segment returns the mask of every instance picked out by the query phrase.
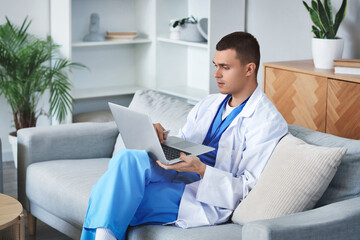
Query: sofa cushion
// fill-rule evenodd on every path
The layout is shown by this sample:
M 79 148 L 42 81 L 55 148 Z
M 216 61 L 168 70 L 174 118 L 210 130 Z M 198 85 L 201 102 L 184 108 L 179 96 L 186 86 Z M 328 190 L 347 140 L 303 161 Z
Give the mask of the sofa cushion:
M 64 160 L 57 160 L 35 163 L 30 165 L 27 170 L 26 194 L 33 203 L 40 206 L 45 210 L 73 225 L 81 229 L 84 220 L 91 191 L 93 186 L 101 176 L 108 169 L 108 158 L 102 158 L 98 159 Z
M 172 226 L 146 225 L 134 227 L 130 227 L 127 236 L 127 240 L 136 240 L 140 239 L 153 240 L 192 240 L 204 239 L 208 240 L 233 239 L 242 240 L 242 226 L 237 224 L 230 223 L 221 225 L 198 227 L 194 228 L 184 229 L 177 227 Z
M 320 198 L 329 184 L 334 175 L 342 157 L 346 153 L 346 148 L 327 148 L 308 144 L 290 134 L 286 134 L 280 141 L 276 147 L 257 183 L 245 199 L 239 205 L 236 209 L 233 215 L 232 220 L 237 223 L 244 224 L 248 222 L 263 219 L 267 219 L 311 209 Z
M 360 141 L 343 138 L 332 135 L 319 132 L 293 125 L 289 125 L 289 131 L 295 136 L 310 144 L 328 147 L 343 147 L 347 148 L 347 153 L 342 159 L 341 163 L 333 179 L 323 195 L 317 203 L 315 207 L 323 206 L 332 203 L 360 196 Z
M 167 95 L 151 90 L 138 90 L 135 94 L 129 106 L 129 108 L 135 111 L 143 113 L 149 115 L 153 123 L 160 123 L 166 129 L 171 130 L 170 135 L 176 135 L 181 127 L 186 123 L 186 119 L 188 114 L 194 105 Z M 117 153 L 118 149 L 124 147 L 120 134 L 116 142 L 114 149 L 113 156 Z

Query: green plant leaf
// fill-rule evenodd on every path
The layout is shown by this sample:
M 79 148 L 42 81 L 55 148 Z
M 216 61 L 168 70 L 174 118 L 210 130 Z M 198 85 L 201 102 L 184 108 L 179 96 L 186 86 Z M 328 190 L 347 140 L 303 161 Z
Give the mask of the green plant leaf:
M 310 7 L 308 5 L 304 0 L 303 3 L 303 4 L 307 10 L 308 11 L 310 11 Z
M 72 62 L 67 59 L 60 58 L 56 58 L 56 52 L 60 46 L 53 43 L 50 36 L 43 40 L 27 33 L 29 27 L 31 22 L 25 19 L 20 27 L 13 25 L 7 17 L 6 23 L 0 26 L 0 95 L 5 97 L 11 108 L 13 113 L 14 124 L 17 130 L 21 128 L 35 126 L 37 118 L 41 113 L 36 111 L 39 100 L 46 90 L 50 88 L 50 111 L 60 122 L 64 120 L 68 112 L 72 109 L 71 83 L 66 73 L 73 67 L 85 67 L 84 65 Z M 53 66 L 49 63 L 53 61 Z
M 198 21 L 195 17 L 191 15 L 190 22 L 193 23 L 197 23 Z
M 333 21 L 333 16 L 332 7 L 331 0 L 324 0 L 324 4 L 325 10 L 326 11 L 330 21 L 331 26 L 332 25 L 334 24 Z
M 346 14 L 347 2 L 347 0 L 343 0 L 342 4 L 340 8 L 335 17 L 334 30 L 334 35 L 336 36 L 338 29 Z
M 324 29 L 323 25 L 321 23 L 320 19 L 319 14 L 316 9 L 317 9 L 317 3 L 313 0 L 312 3 L 313 8 L 309 7 L 307 3 L 304 1 L 303 0 L 303 4 L 308 11 L 311 19 L 314 24 L 320 29 L 320 31 Z
M 179 25 L 179 21 L 178 20 L 174 22 L 172 26 L 174 28 L 178 26 Z
M 314 0 L 312 0 L 311 4 L 313 9 L 316 11 L 318 11 L 318 6 L 316 1 Z
M 320 0 L 318 0 L 318 10 L 321 23 L 323 26 L 325 31 L 325 35 L 327 39 L 334 39 L 335 37 L 333 26 L 330 21 L 329 17 L 323 5 Z
M 321 38 L 321 34 L 319 29 L 315 26 L 313 24 L 312 29 L 312 31 L 314 34 L 316 38 Z
M 311 8 L 310 9 L 310 15 L 311 19 L 316 26 L 323 31 L 324 31 L 324 27 L 321 22 L 320 18 L 319 13 Z

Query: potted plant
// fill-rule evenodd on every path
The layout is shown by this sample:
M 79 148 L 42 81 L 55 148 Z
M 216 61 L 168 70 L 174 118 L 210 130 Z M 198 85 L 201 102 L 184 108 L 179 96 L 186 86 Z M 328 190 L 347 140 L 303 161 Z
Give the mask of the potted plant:
M 345 17 L 347 4 L 347 0 L 343 0 L 342 4 L 334 19 L 333 18 L 333 12 L 332 7 L 331 0 L 324 0 L 323 4 L 321 0 L 312 0 L 311 7 L 303 0 L 303 3 L 308 12 L 313 23 L 312 30 L 315 36 L 312 40 L 312 49 L 314 64 L 316 68 L 321 68 L 328 69 L 333 68 L 333 60 L 337 58 L 341 58 L 343 50 L 344 43 L 343 39 L 337 37 L 337 32 L 341 23 Z
M 71 62 L 67 59 L 61 58 L 56 58 L 56 52 L 60 46 L 53 43 L 49 35 L 44 41 L 26 32 L 32 21 L 25 19 L 20 27 L 13 25 L 6 17 L 6 23 L 0 26 L 0 96 L 4 96 L 12 109 L 13 119 L 16 130 L 29 127 L 35 127 L 38 117 L 43 114 L 52 115 L 60 122 L 64 120 L 67 114 L 72 108 L 71 83 L 67 74 L 71 66 L 85 67 L 81 64 Z M 50 108 L 48 113 L 36 110 L 40 98 L 48 88 L 50 95 Z M 13 147 L 13 151 L 15 166 L 17 166 L 17 142 L 15 139 L 15 148 Z M 10 135 L 16 136 L 16 131 Z
M 171 30 L 170 38 L 174 39 L 178 38 L 181 40 L 185 41 L 198 42 L 202 42 L 207 40 L 200 34 L 200 33 L 197 26 L 198 22 L 196 18 L 192 16 L 189 17 L 176 20 L 171 20 L 170 23 L 170 32 Z M 179 34 L 175 34 L 176 32 L 177 30 Z

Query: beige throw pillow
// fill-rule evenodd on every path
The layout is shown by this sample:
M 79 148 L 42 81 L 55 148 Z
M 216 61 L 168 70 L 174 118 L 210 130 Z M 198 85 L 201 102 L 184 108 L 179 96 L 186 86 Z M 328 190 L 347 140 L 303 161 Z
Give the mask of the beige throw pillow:
M 257 183 L 245 199 L 236 208 L 232 217 L 232 221 L 236 223 L 243 224 L 252 221 L 264 219 L 268 219 L 311 209 L 320 198 L 333 178 L 342 157 L 346 152 L 346 148 L 330 148 L 317 146 L 308 144 L 289 133 L 282 138 L 276 147 Z

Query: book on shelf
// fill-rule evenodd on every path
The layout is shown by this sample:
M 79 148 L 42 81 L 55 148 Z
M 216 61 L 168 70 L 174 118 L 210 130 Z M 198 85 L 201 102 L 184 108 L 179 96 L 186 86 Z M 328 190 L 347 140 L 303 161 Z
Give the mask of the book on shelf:
M 338 74 L 347 74 L 356 75 L 360 75 L 360 68 L 350 67 L 334 67 L 334 72 Z
M 334 71 L 335 73 L 344 74 L 360 75 L 360 59 L 335 59 L 334 62 Z
M 137 32 L 133 31 L 119 32 L 120 31 L 116 32 L 107 31 L 106 34 L 105 39 L 108 40 L 133 40 L 137 38 Z
M 117 32 L 108 31 L 107 30 L 106 35 L 116 36 L 120 36 L 127 35 L 125 36 L 129 35 L 134 36 L 132 35 L 137 35 L 137 32 L 135 31 L 129 31 L 121 32 L 117 31 Z
M 137 38 L 137 35 L 120 35 L 122 36 L 118 35 L 120 36 L 114 35 L 106 35 L 105 38 L 107 40 L 133 40 Z
M 360 68 L 360 59 L 335 59 L 334 62 L 334 66 L 339 67 L 356 67 Z

